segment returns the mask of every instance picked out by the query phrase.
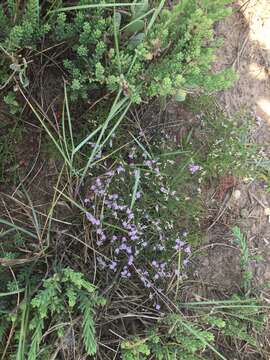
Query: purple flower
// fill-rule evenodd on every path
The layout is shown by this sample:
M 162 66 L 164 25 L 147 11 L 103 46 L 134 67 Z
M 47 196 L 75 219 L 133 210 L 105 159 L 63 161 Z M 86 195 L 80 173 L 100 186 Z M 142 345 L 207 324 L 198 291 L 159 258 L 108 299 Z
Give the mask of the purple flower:
M 188 254 L 192 253 L 191 252 L 191 247 L 189 245 L 183 250 Z
M 184 242 L 178 238 L 175 240 L 175 245 L 176 243 L 175 248 L 177 250 L 178 250 L 185 245 L 185 242 Z
M 100 220 L 96 219 L 91 213 L 87 212 L 86 215 L 87 219 L 91 222 L 92 225 L 96 225 L 96 226 L 100 225 Z
M 112 238 L 112 240 L 113 242 L 117 240 L 117 236 L 113 235 Z
M 116 170 L 119 175 L 120 173 L 125 171 L 124 167 L 120 165 L 121 166 L 118 166 Z
M 134 214 L 132 213 L 131 212 L 128 216 L 128 220 L 130 220 L 134 219 Z
M 96 184 L 98 187 L 102 186 L 102 183 L 100 178 L 97 178 L 96 180 Z
M 189 164 L 189 165 L 188 167 L 191 174 L 195 174 L 197 171 L 201 170 L 201 167 L 198 165 L 193 164 Z
M 102 233 L 101 237 L 102 241 L 105 241 L 106 239 L 106 237 L 104 233 Z
M 89 204 L 90 202 L 91 201 L 87 198 L 85 198 L 84 201 L 85 204 Z
M 103 230 L 100 228 L 98 228 L 96 232 L 97 232 L 98 236 L 99 235 L 103 234 Z
M 141 197 L 141 192 L 136 192 L 136 196 L 135 194 L 136 199 L 140 199 Z
M 114 271 L 116 271 L 117 262 L 114 261 L 113 260 L 109 266 L 110 269 Z
M 127 266 L 124 266 L 122 273 L 121 271 L 121 276 L 124 277 L 130 277 L 131 275 L 131 274 L 128 270 Z
M 137 234 L 137 230 L 136 229 L 132 229 L 129 233 L 129 236 L 136 236 Z
M 159 311 L 161 307 L 159 304 L 156 304 L 155 307 L 156 310 Z
M 128 265 L 132 265 L 134 261 L 134 259 L 133 255 L 130 255 L 128 259 Z
M 121 250 L 126 250 L 127 249 L 127 245 L 124 243 L 122 243 L 119 248 Z
M 132 249 L 129 245 L 126 249 L 127 254 L 132 254 Z

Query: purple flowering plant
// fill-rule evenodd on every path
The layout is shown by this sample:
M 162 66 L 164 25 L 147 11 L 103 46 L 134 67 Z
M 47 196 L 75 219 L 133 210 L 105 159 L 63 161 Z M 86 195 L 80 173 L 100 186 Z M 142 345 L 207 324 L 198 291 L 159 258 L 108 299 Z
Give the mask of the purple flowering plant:
M 86 191 L 84 203 L 87 210 L 86 219 L 89 224 L 88 228 L 94 241 L 94 245 L 99 253 L 103 255 L 103 260 L 99 267 L 103 271 L 118 274 L 123 279 L 139 280 L 146 289 L 161 288 L 165 289 L 168 279 L 178 275 L 179 271 L 184 273 L 189 261 L 190 249 L 187 239 L 187 232 L 181 228 L 177 214 L 177 209 L 180 202 L 177 189 L 173 188 L 169 173 L 174 164 L 159 156 L 151 157 L 139 147 L 133 148 L 119 158 L 112 165 L 107 162 L 99 162 L 98 169 L 99 176 L 95 177 Z M 176 257 L 181 251 L 181 271 L 178 267 Z M 160 142 L 157 148 L 160 152 Z

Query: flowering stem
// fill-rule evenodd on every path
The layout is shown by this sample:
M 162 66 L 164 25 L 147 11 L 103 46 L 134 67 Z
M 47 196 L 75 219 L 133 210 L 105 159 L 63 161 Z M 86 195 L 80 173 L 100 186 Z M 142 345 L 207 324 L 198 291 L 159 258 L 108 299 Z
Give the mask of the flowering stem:
M 181 266 L 181 249 L 179 249 L 178 252 L 178 259 L 177 276 L 177 282 L 176 287 L 175 300 L 177 300 L 179 290 L 180 282 Z

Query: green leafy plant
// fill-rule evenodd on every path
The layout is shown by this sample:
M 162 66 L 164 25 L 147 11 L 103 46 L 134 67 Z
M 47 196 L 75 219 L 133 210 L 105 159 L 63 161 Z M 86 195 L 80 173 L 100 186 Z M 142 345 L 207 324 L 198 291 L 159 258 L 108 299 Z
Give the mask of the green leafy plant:
M 14 93 L 10 92 L 5 96 L 4 97 L 4 102 L 9 106 L 10 112 L 10 113 L 14 115 L 19 112 L 20 112 L 20 106 L 18 102 Z
M 65 335 L 70 329 L 65 330 L 66 325 L 65 323 L 72 314 L 76 315 L 81 313 L 82 321 L 82 335 L 86 352 L 88 355 L 94 355 L 97 349 L 97 345 L 95 335 L 95 324 L 94 319 L 95 307 L 105 304 L 105 299 L 97 295 L 95 287 L 87 281 L 81 273 L 76 272 L 69 268 L 65 268 L 55 274 L 51 277 L 43 281 L 42 288 L 39 289 L 36 295 L 31 298 L 29 292 L 26 295 L 25 300 L 21 305 L 19 311 L 13 320 L 19 335 L 18 351 L 17 353 L 20 359 L 24 359 L 27 351 L 29 360 L 35 360 L 39 358 L 40 348 L 42 344 L 50 352 L 55 351 L 53 344 L 57 338 L 63 341 Z M 74 324 L 70 323 L 69 326 L 76 326 L 76 320 Z M 47 337 L 49 337 L 49 342 L 46 346 Z M 7 324 L 6 320 L 3 324 L 3 327 Z M 2 335 L 6 329 L 2 328 Z M 50 329 L 48 326 L 50 319 Z M 49 330 L 54 328 L 54 332 Z
M 205 351 L 207 344 L 214 342 L 214 337 L 212 333 L 204 330 L 195 324 L 189 324 L 185 326 L 186 323 L 180 315 L 172 314 L 161 320 L 159 326 L 149 334 L 149 336 L 143 339 L 136 338 L 125 341 L 121 344 L 122 354 L 122 360 L 146 360 L 153 356 L 158 360 L 173 359 L 194 360 L 205 359 L 200 355 Z
M 94 286 L 84 279 L 81 273 L 76 272 L 71 269 L 67 268 L 43 282 L 43 289 L 39 291 L 37 295 L 31 300 L 31 305 L 35 314 L 30 322 L 30 330 L 32 333 L 32 338 L 29 353 L 29 359 L 33 360 L 37 358 L 38 350 L 41 342 L 45 324 L 45 320 L 50 316 L 56 324 L 63 319 L 63 313 L 67 314 L 66 306 L 68 305 L 69 311 L 74 311 L 76 305 L 78 304 L 83 317 L 83 336 L 86 352 L 90 355 L 95 354 L 97 347 L 95 337 L 95 331 L 93 315 L 94 315 L 94 308 L 98 305 L 104 304 L 104 299 L 96 295 Z
M 61 1 L 50 10 L 50 15 L 42 20 L 39 1 L 29 0 L 23 11 L 15 5 L 6 10 L 2 5 L 0 23 L 7 25 L 0 44 L 14 65 L 21 62 L 9 53 L 26 46 L 37 47 L 42 37 L 50 41 L 67 42 L 71 52 L 63 62 L 65 68 L 69 74 L 69 91 L 72 99 L 94 97 L 105 92 L 115 92 L 119 89 L 135 103 L 158 96 L 172 96 L 181 101 L 185 100 L 186 94 L 203 91 L 210 92 L 228 87 L 234 78 L 232 71 L 228 70 L 215 75 L 211 74 L 210 68 L 217 42 L 214 38 L 213 27 L 214 22 L 229 14 L 231 9 L 226 6 L 231 0 L 199 0 L 181 1 L 168 10 L 163 0 L 156 8 L 154 3 L 146 1 L 123 5 L 123 9 L 117 4 L 111 10 L 105 2 L 81 0 L 69 8 L 59 8 Z
M 232 230 L 235 240 L 236 244 L 239 246 L 241 253 L 240 261 L 240 265 L 242 272 L 243 279 L 242 280 L 242 284 L 246 292 L 250 289 L 253 276 L 252 272 L 249 268 L 250 262 L 252 260 L 249 251 L 248 243 L 246 238 L 239 227 L 235 226 Z
M 226 360 L 227 358 L 216 344 L 216 338 L 223 339 L 224 343 L 237 342 L 240 344 L 247 344 L 260 353 L 262 349 L 254 335 L 257 331 L 261 331 L 264 328 L 266 319 L 259 303 L 254 299 L 249 298 L 241 299 L 235 295 L 233 298 L 223 301 L 217 301 L 186 303 L 182 304 L 192 312 L 192 317 L 185 317 L 179 314 L 171 314 L 161 319 L 157 325 L 143 338 L 135 337 L 122 342 L 121 347 L 123 360 L 145 360 L 152 357 L 159 360 L 171 359 L 196 360 L 214 358 Z

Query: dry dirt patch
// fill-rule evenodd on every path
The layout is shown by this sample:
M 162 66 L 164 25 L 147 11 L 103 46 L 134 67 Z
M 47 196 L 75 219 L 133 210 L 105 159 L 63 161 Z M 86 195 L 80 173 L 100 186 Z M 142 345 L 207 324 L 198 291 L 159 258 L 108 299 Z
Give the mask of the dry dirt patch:
M 216 26 L 216 34 L 224 38 L 223 46 L 218 50 L 214 70 L 218 71 L 232 65 L 239 77 L 232 88 L 222 92 L 221 98 L 227 112 L 231 116 L 240 109 L 248 110 L 254 118 L 254 126 L 253 135 L 254 141 L 263 146 L 263 155 L 269 160 L 270 148 L 269 144 L 270 136 L 270 0 L 239 0 L 234 5 L 234 13 Z M 270 220 L 267 209 L 270 208 L 270 195 L 259 182 L 242 182 L 236 186 L 225 203 L 214 201 L 211 205 L 206 198 L 206 206 L 213 212 L 212 218 L 215 223 L 208 231 L 206 238 L 206 250 L 198 262 L 198 279 L 203 286 L 198 290 L 197 294 L 206 296 L 209 290 L 215 288 L 229 293 L 239 289 L 241 281 L 241 270 L 239 266 L 239 250 L 235 247 L 231 230 L 232 226 L 237 224 L 246 235 L 251 255 L 261 256 L 264 260 L 258 261 L 252 261 L 250 265 L 254 278 L 254 284 L 256 288 L 264 291 L 270 283 Z M 216 222 L 217 215 L 223 212 Z M 212 188 L 209 193 L 213 192 Z

